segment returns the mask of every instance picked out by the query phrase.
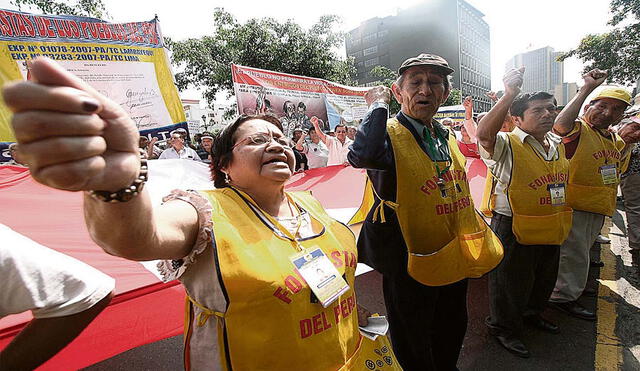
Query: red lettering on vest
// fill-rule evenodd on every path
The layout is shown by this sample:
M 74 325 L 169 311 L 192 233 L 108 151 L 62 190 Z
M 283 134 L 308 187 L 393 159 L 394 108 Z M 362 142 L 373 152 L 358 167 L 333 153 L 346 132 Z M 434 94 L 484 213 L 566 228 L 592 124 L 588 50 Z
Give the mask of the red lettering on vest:
M 541 197 L 539 200 L 539 204 L 542 205 L 551 205 L 551 197 L 549 196 L 545 197 Z
M 621 157 L 621 153 L 616 150 L 606 149 L 604 150 L 600 150 L 596 152 L 593 153 L 592 156 L 596 160 L 601 158 L 610 159 L 614 159 L 619 160 Z
M 294 294 L 300 291 L 303 287 L 302 283 L 295 277 L 290 275 L 288 276 L 287 276 L 285 280 L 285 284 L 289 289 Z
M 455 213 L 464 209 L 471 205 L 470 196 L 465 197 L 453 202 L 454 203 L 440 204 L 436 205 L 436 211 L 437 215 L 441 215 Z
M 310 336 L 311 334 L 312 336 L 312 329 L 311 320 L 309 319 L 304 319 L 300 321 L 300 333 L 301 338 L 305 338 Z
M 350 258 L 349 263 L 346 265 L 349 267 L 356 268 L 357 264 L 357 260 L 355 254 L 351 253 L 349 253 L 345 251 L 345 261 L 347 256 L 347 254 Z
M 548 185 L 546 184 L 562 183 L 566 182 L 567 177 L 567 173 L 558 173 L 554 174 L 546 174 L 539 177 L 532 181 L 528 185 L 531 189 L 536 190 L 541 187 Z
M 316 334 L 317 334 L 323 331 L 321 320 L 321 315 L 319 314 L 314 316 L 313 316 L 311 320 L 313 325 L 313 333 Z
M 291 303 L 291 299 L 288 296 L 290 291 L 284 290 L 280 287 L 279 286 L 273 294 L 276 297 L 284 302 L 288 304 Z
M 332 260 L 333 264 L 336 268 L 340 268 L 343 265 L 341 257 L 341 252 L 339 251 L 334 251 L 332 252 L 331 252 L 330 256 Z
M 332 326 L 327 320 L 326 314 L 327 313 L 323 312 L 321 314 L 324 330 L 326 330 L 332 327 Z
M 337 325 L 340 321 L 340 319 L 341 309 L 339 305 L 339 304 L 333 308 L 334 316 L 334 321 Z

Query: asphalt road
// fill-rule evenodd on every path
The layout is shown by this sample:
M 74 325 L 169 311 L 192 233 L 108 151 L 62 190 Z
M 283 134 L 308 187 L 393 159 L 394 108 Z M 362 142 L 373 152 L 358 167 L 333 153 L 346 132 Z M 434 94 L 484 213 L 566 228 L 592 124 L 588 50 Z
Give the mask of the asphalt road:
M 560 334 L 554 335 L 531 329 L 525 330 L 522 339 L 532 353 L 532 357 L 528 359 L 519 358 L 507 352 L 488 333 L 484 320 L 488 313 L 487 289 L 486 278 L 471 280 L 468 295 L 469 325 L 458 367 L 462 370 L 564 370 L 640 370 L 640 290 L 640 281 L 637 268 L 633 266 L 626 239 L 623 222 L 624 214 L 618 213 L 605 227 L 605 231 L 609 231 L 613 243 L 592 250 L 593 258 L 600 256 L 607 266 L 591 270 L 588 285 L 599 289 L 597 298 L 581 297 L 580 302 L 587 307 L 598 309 L 598 322 L 591 322 L 573 318 L 549 308 L 544 314 L 546 318 L 559 325 L 561 329 Z M 182 370 L 182 337 L 178 336 L 131 350 L 87 368 L 92 371 L 113 370 Z M 381 290 L 381 276 L 376 272 L 369 272 L 357 278 L 358 301 L 373 312 L 385 313 Z

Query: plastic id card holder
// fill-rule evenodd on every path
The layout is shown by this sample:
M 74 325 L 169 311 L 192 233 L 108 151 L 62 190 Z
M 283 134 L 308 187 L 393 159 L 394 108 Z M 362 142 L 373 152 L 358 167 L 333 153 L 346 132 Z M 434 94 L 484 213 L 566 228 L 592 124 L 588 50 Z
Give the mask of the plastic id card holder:
M 602 177 L 603 183 L 603 184 L 608 185 L 613 184 L 617 184 L 618 180 L 617 176 L 617 172 L 616 165 L 614 164 L 607 164 L 600 167 L 600 172 Z
M 290 259 L 319 301 L 325 308 L 351 288 L 342 277 L 336 268 L 324 253 L 319 247 L 312 247 L 304 250 L 291 256 Z
M 547 188 L 548 188 L 550 194 L 551 204 L 553 206 L 560 206 L 564 205 L 566 201 L 565 190 L 565 183 L 560 183 L 558 184 L 548 184 Z

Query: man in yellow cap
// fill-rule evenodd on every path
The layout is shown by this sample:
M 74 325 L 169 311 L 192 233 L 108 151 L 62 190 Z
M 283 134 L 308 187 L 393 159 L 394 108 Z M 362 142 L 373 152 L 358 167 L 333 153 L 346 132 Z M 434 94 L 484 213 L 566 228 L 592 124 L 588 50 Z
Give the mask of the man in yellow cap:
M 465 159 L 458 148 L 454 134 L 433 118 L 439 107 L 445 102 L 451 87 L 448 77 L 454 71 L 441 56 L 422 54 L 404 61 L 399 70 L 400 76 L 390 90 L 382 86 L 370 89 L 365 96 L 369 111 L 359 128 L 347 159 L 354 167 L 366 168 L 376 198 L 363 224 L 358 241 L 359 259 L 382 273 L 384 297 L 394 351 L 402 367 L 407 370 L 455 370 L 467 325 L 467 277 L 478 277 L 494 268 L 502 258 L 502 247 L 498 239 L 474 210 L 465 170 Z M 392 92 L 402 109 L 395 118 L 388 119 L 388 106 Z
M 605 88 L 587 105 L 583 116 L 577 120 L 580 109 L 586 98 L 607 78 L 607 72 L 595 69 L 583 75 L 584 85 L 577 94 L 561 112 L 556 119 L 553 130 L 563 137 L 567 157 L 570 161 L 567 202 L 574 209 L 572 228 L 567 239 L 561 247 L 558 277 L 550 301 L 557 308 L 575 317 L 587 320 L 596 320 L 595 313 L 581 305 L 577 300 L 582 294 L 587 281 L 589 268 L 589 251 L 600 231 L 604 221 L 604 217 L 613 215 L 620 176 L 628 159 L 629 152 L 625 147 L 636 140 L 630 132 L 623 137 L 610 131 L 610 127 L 619 123 L 631 101 L 630 94 L 624 89 L 616 87 Z

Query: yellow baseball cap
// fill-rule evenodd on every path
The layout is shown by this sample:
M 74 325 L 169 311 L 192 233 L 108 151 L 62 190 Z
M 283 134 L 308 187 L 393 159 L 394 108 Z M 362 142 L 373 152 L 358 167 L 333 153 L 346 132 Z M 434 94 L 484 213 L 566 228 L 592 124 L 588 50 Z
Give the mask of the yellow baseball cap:
M 622 101 L 628 105 L 631 105 L 631 96 L 629 92 L 625 89 L 616 87 L 608 87 L 610 88 L 605 88 L 601 90 L 598 94 L 592 101 L 595 101 L 604 98 L 609 98 L 616 99 Z

